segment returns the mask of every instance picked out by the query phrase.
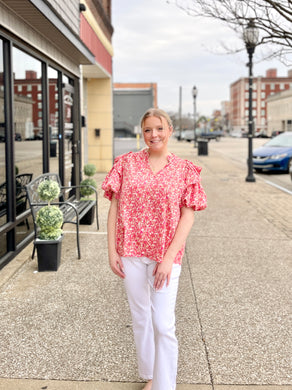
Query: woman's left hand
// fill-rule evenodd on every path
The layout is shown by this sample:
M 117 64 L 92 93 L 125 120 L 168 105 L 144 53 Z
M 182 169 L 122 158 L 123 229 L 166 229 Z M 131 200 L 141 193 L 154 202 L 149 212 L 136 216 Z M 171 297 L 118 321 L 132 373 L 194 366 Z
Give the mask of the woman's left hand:
M 170 281 L 171 273 L 172 271 L 173 261 L 164 258 L 162 263 L 157 263 L 153 271 L 153 276 L 155 276 L 154 282 L 153 285 L 154 289 L 159 290 L 164 286 L 165 280 L 166 282 L 166 286 L 168 286 Z

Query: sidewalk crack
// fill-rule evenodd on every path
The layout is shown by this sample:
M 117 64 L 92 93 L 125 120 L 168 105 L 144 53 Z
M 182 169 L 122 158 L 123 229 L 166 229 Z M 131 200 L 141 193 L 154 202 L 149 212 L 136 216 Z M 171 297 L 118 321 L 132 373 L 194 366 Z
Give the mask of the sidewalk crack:
M 207 364 L 209 373 L 212 390 L 214 390 L 214 383 L 212 370 L 209 356 L 209 352 L 207 346 L 206 339 L 203 328 L 202 321 L 198 304 L 193 277 L 190 265 L 190 263 L 187 245 L 185 251 L 185 256 L 187 261 L 189 274 L 190 274 L 190 278 L 191 282 L 193 295 L 194 297 L 194 301 L 198 317 L 202 342 L 204 347 Z

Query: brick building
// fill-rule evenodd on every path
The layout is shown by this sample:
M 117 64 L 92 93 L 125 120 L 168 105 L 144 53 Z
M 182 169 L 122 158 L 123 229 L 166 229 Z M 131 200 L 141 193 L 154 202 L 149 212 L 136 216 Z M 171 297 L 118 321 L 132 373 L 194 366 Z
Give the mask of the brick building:
M 14 79 L 14 97 L 26 99 L 32 107 L 32 115 L 28 117 L 24 113 L 14 121 L 15 132 L 19 133 L 23 140 L 34 139 L 41 139 L 43 135 L 42 132 L 43 108 L 42 99 L 42 91 L 41 78 L 37 78 L 37 72 L 30 70 L 26 70 L 24 79 Z M 57 134 L 58 126 L 59 103 L 57 89 L 57 79 L 48 78 L 49 94 L 49 129 Z
M 268 69 L 265 77 L 259 76 L 253 78 L 252 112 L 254 119 L 254 129 L 255 135 L 263 133 L 267 135 L 268 127 L 267 102 L 268 97 L 276 93 L 290 89 L 292 86 L 292 71 L 289 71 L 287 77 L 277 77 L 277 69 Z M 232 130 L 236 132 L 248 132 L 249 93 L 249 89 L 248 78 L 241 78 L 230 85 L 230 125 Z

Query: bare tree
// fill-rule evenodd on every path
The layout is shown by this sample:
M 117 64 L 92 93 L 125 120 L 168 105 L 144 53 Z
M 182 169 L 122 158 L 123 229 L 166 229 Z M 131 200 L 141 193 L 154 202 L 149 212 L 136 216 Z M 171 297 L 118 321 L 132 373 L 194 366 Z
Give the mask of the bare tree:
M 292 63 L 292 0 L 279 0 L 275 1 L 269 0 L 167 0 L 168 3 L 173 3 L 178 7 L 182 9 L 192 16 L 198 16 L 216 19 L 221 21 L 226 24 L 241 37 L 249 19 L 253 19 L 260 32 L 260 39 L 259 43 L 262 47 L 267 46 L 267 50 L 265 50 L 265 56 L 270 58 L 276 57 L 288 65 Z M 243 50 L 243 47 L 235 51 Z

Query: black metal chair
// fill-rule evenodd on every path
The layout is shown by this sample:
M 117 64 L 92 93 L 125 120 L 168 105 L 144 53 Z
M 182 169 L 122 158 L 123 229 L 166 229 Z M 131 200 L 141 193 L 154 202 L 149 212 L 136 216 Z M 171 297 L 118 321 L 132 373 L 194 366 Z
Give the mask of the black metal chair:
M 19 215 L 27 209 L 27 200 L 26 185 L 30 183 L 32 179 L 33 174 L 29 173 L 25 173 L 27 174 L 20 174 L 16 175 L 16 215 Z M 29 230 L 29 226 L 28 219 L 26 219 L 26 225 L 28 230 Z
M 31 173 L 22 174 L 16 175 L 16 214 L 17 216 L 24 212 L 27 208 L 27 199 L 26 186 L 32 179 L 33 174 Z M 7 211 L 7 187 L 6 182 L 0 185 L 0 217 L 4 216 Z M 26 219 L 26 226 L 29 231 L 29 225 L 27 217 Z

